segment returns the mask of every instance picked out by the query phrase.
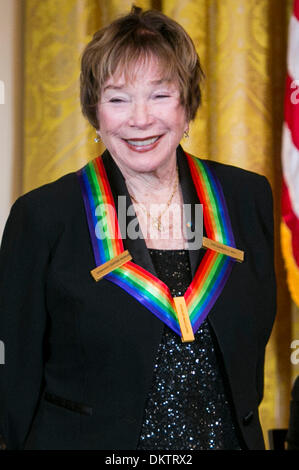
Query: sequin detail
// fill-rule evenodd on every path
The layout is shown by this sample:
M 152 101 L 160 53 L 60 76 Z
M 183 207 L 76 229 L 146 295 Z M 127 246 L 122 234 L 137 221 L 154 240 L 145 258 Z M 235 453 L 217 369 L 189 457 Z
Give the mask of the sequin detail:
M 142 450 L 196 450 L 219 449 L 240 449 L 231 413 L 219 367 L 208 321 L 205 320 L 195 335 L 195 341 L 191 343 L 182 343 L 180 337 L 165 325 L 154 366 L 152 386 L 146 402 L 141 432 L 137 449 Z M 164 250 L 148 249 L 158 276 L 170 289 L 172 296 L 180 296 L 184 294 L 191 281 L 191 275 L 188 250 Z

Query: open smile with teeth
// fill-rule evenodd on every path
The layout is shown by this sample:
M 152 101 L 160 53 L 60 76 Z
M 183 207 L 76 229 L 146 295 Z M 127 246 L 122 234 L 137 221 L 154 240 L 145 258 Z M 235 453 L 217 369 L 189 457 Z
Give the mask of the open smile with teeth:
M 133 139 L 131 140 L 127 139 L 126 142 L 133 146 L 138 147 L 146 146 L 151 145 L 158 141 L 158 139 L 162 136 L 154 136 L 156 137 L 151 137 L 143 140 L 141 139 Z

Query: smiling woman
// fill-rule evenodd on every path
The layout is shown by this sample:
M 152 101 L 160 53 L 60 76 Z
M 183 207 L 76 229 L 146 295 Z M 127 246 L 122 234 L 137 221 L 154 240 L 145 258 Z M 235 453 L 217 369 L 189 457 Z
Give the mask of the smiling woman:
M 273 261 L 273 226 L 271 190 L 266 178 L 247 171 L 194 157 L 185 153 L 180 144 L 201 102 L 200 84 L 203 77 L 199 59 L 191 39 L 178 23 L 158 12 L 133 7 L 132 11 L 96 33 L 83 52 L 81 64 L 81 96 L 82 110 L 106 146 L 106 151 L 81 169 L 19 198 L 14 205 L 6 226 L 0 256 L 0 332 L 5 345 L 5 361 L 0 378 L 0 440 L 7 449 L 124 449 L 153 450 L 264 449 L 258 411 L 263 394 L 264 353 L 275 315 L 275 283 Z M 200 225 L 197 210 L 201 204 L 203 209 L 205 248 L 193 242 Z M 233 254 L 238 246 L 245 254 L 245 262 L 236 263 Z M 124 236 L 133 223 L 137 228 L 138 237 Z

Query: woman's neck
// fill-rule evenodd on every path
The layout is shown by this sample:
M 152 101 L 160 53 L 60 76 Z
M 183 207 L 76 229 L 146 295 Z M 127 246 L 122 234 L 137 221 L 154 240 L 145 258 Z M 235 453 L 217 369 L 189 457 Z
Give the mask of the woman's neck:
M 147 204 L 152 203 L 166 203 L 169 197 L 175 188 L 178 176 L 177 174 L 176 161 L 171 161 L 168 165 L 162 168 L 158 168 L 154 171 L 141 173 L 142 172 L 135 172 L 127 168 L 121 169 L 123 175 L 126 183 L 129 194 L 134 197 L 134 199 L 141 203 Z
M 184 219 L 182 211 L 183 199 L 178 178 L 178 172 L 176 164 L 176 158 L 167 161 L 166 165 L 158 167 L 156 170 L 149 172 L 135 172 L 126 166 L 118 165 L 122 173 L 126 183 L 129 194 L 134 204 L 135 210 L 145 242 L 148 248 L 165 249 L 186 249 L 188 246 L 184 234 Z

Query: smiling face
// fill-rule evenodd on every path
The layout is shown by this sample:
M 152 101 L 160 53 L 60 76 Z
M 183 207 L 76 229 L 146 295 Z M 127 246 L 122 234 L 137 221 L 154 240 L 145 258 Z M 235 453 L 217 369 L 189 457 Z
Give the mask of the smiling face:
M 184 109 L 180 102 L 180 93 L 177 85 L 164 79 L 157 62 L 153 57 L 133 69 L 133 80 L 125 80 L 124 74 L 119 74 L 107 80 L 103 87 L 97 110 L 99 125 L 99 133 L 104 144 L 121 170 L 127 170 L 135 172 L 148 172 L 155 171 L 160 167 L 167 166 L 171 160 L 176 158 L 176 150 L 185 130 L 189 129 Z

